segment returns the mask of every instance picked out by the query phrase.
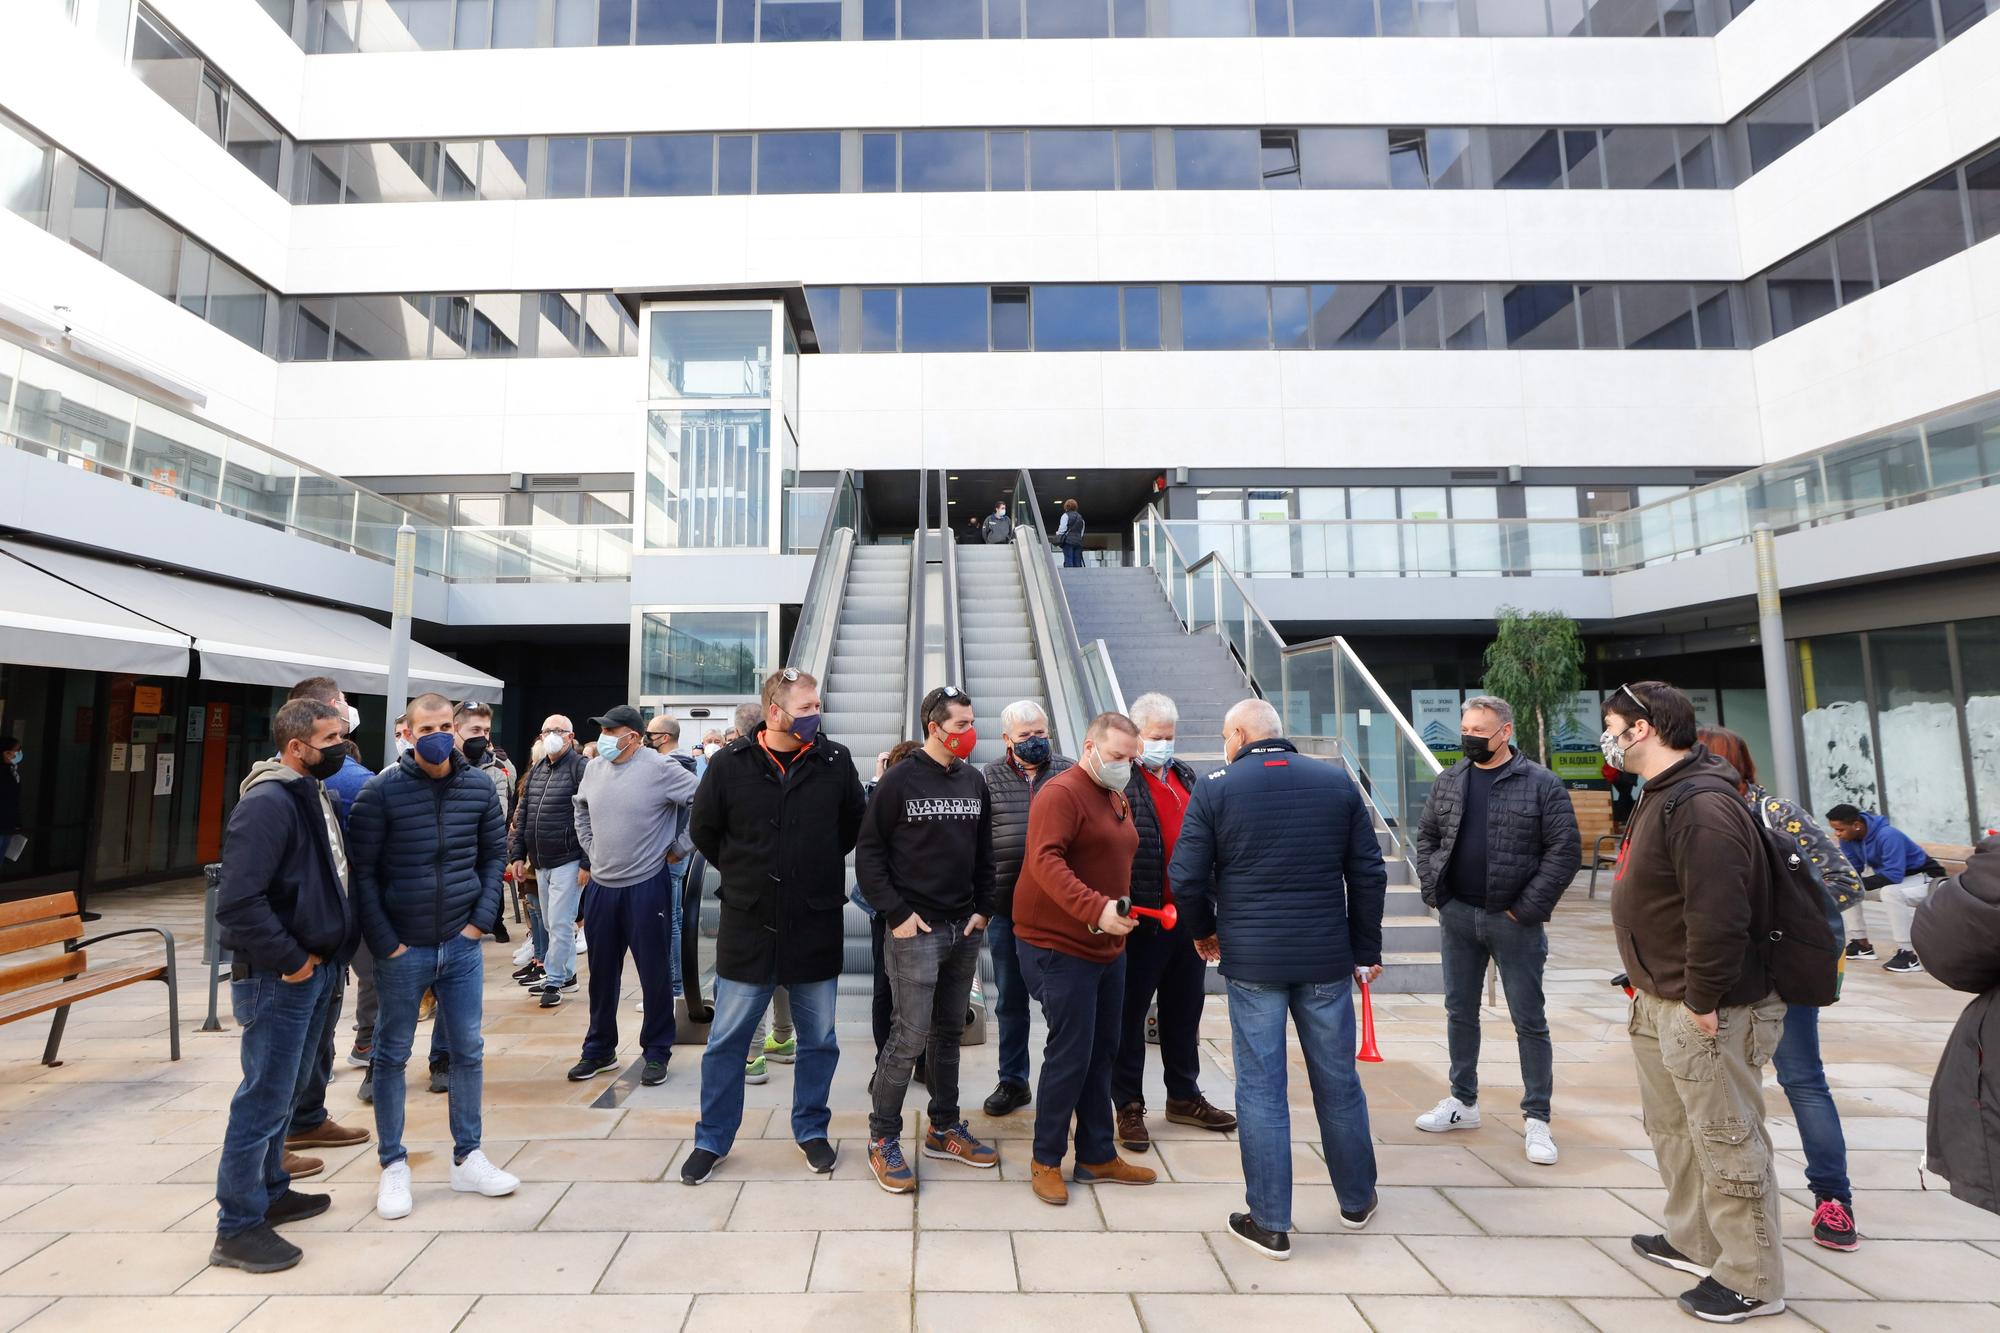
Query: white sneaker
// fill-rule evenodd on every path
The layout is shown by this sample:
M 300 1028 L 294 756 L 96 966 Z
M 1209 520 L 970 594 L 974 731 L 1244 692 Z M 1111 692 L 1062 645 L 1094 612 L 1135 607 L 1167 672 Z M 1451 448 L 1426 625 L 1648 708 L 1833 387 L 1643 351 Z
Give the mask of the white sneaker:
M 579 955 L 587 953 L 587 944 L 583 929 L 579 926 L 575 933 L 575 953 Z
M 488 1197 L 501 1197 L 513 1193 L 520 1183 L 518 1178 L 498 1168 L 486 1157 L 482 1150 L 476 1149 L 462 1161 L 453 1163 L 450 1174 L 451 1189 L 460 1192 L 475 1192 Z
M 394 1220 L 406 1217 L 412 1212 L 411 1173 L 406 1159 L 384 1167 L 380 1178 L 376 1211 L 384 1220 Z
M 1554 1165 L 1558 1160 L 1558 1151 L 1548 1124 L 1542 1120 L 1530 1118 L 1525 1121 L 1525 1145 L 1526 1157 L 1531 1163 L 1539 1165 Z
M 1481 1123 L 1481 1113 L 1476 1105 L 1465 1105 L 1452 1096 L 1446 1096 L 1432 1110 L 1417 1117 L 1415 1124 L 1419 1130 L 1437 1133 L 1478 1128 Z
M 516 950 L 512 957 L 513 962 L 516 967 L 525 966 L 533 958 L 533 946 L 531 940 L 524 940 L 520 948 Z

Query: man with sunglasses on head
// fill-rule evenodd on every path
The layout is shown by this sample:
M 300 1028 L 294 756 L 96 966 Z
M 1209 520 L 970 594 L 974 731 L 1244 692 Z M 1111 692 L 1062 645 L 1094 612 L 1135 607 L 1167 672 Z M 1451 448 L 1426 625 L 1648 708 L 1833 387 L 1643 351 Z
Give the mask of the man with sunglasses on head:
M 958 1104 L 960 1041 L 986 923 L 994 910 L 995 888 L 991 804 L 985 778 L 968 760 L 977 742 L 972 699 L 956 686 L 942 686 L 926 694 L 919 713 L 926 737 L 922 749 L 885 772 L 868 807 L 854 855 L 861 892 L 886 922 L 885 963 L 893 998 L 892 1030 L 873 1077 L 869 1163 L 881 1188 L 893 1193 L 913 1193 L 917 1180 L 901 1148 L 902 1109 L 917 1057 L 926 1053 L 930 1095 L 925 1155 L 983 1168 L 997 1166 L 998 1153 L 972 1136 Z
M 840 1056 L 835 1036 L 837 985 L 843 962 L 847 879 L 844 859 L 859 835 L 866 802 L 850 752 L 822 730 L 818 682 L 810 673 L 787 667 L 767 678 L 762 691 L 764 716 L 752 732 L 718 753 L 696 796 L 691 833 L 695 845 L 721 875 L 721 917 L 716 949 L 715 1011 L 701 1070 L 700 1114 L 691 1151 L 680 1172 L 684 1185 L 700 1185 L 730 1152 L 743 1114 L 742 1052 L 781 983 L 789 989 L 797 1022 L 792 1134 L 813 1174 L 831 1174 L 838 1156 L 830 1140 L 829 1088 Z
M 1644 1117 L 1667 1193 L 1664 1234 L 1632 1236 L 1631 1245 L 1644 1259 L 1700 1279 L 1678 1302 L 1683 1311 L 1709 1322 L 1736 1323 L 1785 1309 L 1782 1232 L 1771 1139 L 1766 1129 L 1763 1075 L 1783 1034 L 1786 1012 L 1763 953 L 1762 936 L 1774 920 L 1774 897 L 1761 829 L 1738 792 L 1739 775 L 1700 742 L 1689 696 L 1659 681 L 1620 686 L 1602 704 L 1604 760 L 1646 781 L 1621 847 L 1611 901 L 1614 933 L 1634 994 L 1630 1027 Z

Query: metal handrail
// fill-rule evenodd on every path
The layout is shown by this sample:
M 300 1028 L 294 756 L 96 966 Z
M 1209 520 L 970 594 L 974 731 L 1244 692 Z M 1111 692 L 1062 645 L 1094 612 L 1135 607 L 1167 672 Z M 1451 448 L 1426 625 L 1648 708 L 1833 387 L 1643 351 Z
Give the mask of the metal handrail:
M 820 534 L 814 564 L 785 665 L 822 677 L 830 654 L 856 535 L 857 518 L 846 525 L 840 522 L 843 495 L 853 495 L 858 513 L 858 495 L 851 470 L 841 471 Z
M 1086 695 L 1084 701 L 1087 712 L 1092 716 L 1106 710 L 1108 704 L 1095 699 L 1087 674 L 1083 672 L 1079 637 L 1060 577 L 1047 573 L 1049 566 L 1047 557 L 1051 536 L 1047 531 L 1030 472 L 1023 470 L 1019 475 L 1017 483 L 1017 498 L 1024 492 L 1027 513 L 1031 515 L 1034 530 L 1038 537 L 1037 551 L 1041 557 L 1036 566 L 1043 571 L 1054 594 L 1054 608 L 1058 617 L 1067 657 L 1085 685 Z
M 947 491 L 948 482 L 946 469 L 938 469 L 935 474 L 937 480 L 940 541 L 943 547 L 943 567 L 941 621 L 943 636 L 945 680 L 962 684 L 962 653 L 961 630 L 956 591 L 956 534 L 951 527 Z
M 1104 706 L 1098 710 L 1127 713 L 1127 702 L 1106 642 L 1101 638 L 1097 638 L 1083 648 L 1083 655 L 1087 665 L 1093 663 L 1101 670 L 1107 698 L 1097 700 Z M 1093 677 L 1093 688 L 1097 683 Z
M 1024 534 L 1017 542 L 1025 595 L 1029 603 L 1031 625 L 1039 625 L 1038 646 L 1053 719 L 1059 726 L 1057 744 L 1072 754 L 1079 753 L 1090 719 L 1109 706 L 1096 698 L 1093 680 L 1083 661 L 1075 625 L 1058 579 L 1050 565 L 1050 539 L 1029 472 L 1018 472 L 1013 494 L 1015 512 L 1026 517 L 1021 525 Z
M 1407 717 L 1397 708 L 1372 673 L 1344 637 L 1335 635 L 1287 646 L 1285 655 L 1289 657 L 1301 655 L 1330 644 L 1349 661 L 1385 711 L 1391 715 L 1404 738 L 1425 761 L 1435 774 L 1443 772 L 1443 768 L 1428 744 L 1421 737 Z
M 920 739 L 925 735 L 921 706 L 925 691 L 923 686 L 924 634 L 924 596 L 929 518 L 928 493 L 925 472 L 919 471 L 917 490 L 917 524 L 914 534 L 909 576 L 909 592 L 906 625 L 907 639 L 905 654 L 905 698 L 904 715 L 909 727 L 908 736 Z

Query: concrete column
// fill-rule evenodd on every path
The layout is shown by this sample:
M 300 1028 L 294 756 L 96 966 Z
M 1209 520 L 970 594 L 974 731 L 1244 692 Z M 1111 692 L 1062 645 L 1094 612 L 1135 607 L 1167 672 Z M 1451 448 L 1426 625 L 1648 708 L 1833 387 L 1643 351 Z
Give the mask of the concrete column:
M 414 592 L 416 533 L 407 515 L 397 531 L 392 594 L 391 642 L 385 714 L 384 762 L 393 762 L 397 754 L 395 719 L 409 699 L 409 664 Z
M 1790 659 L 1785 636 L 1775 550 L 1775 536 L 1770 524 L 1759 523 L 1753 528 L 1752 541 L 1755 562 L 1760 644 L 1766 681 L 1771 750 L 1774 772 L 1767 776 L 1766 789 L 1780 797 L 1797 803 L 1803 799 L 1794 727 Z

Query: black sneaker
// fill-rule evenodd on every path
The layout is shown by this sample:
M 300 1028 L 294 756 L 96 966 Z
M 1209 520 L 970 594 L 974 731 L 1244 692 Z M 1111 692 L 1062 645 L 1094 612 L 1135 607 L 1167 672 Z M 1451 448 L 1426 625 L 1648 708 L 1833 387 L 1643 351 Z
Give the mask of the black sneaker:
M 363 1078 L 357 1092 L 357 1100 L 364 1104 L 372 1104 L 374 1096 L 372 1067 L 364 1071 Z
M 1918 956 L 1912 949 L 1900 948 L 1883 966 L 1884 970 L 1896 973 L 1923 973 L 1924 968 Z
M 574 974 L 563 982 L 557 983 L 548 980 L 544 977 L 529 989 L 542 993 L 546 993 L 553 990 L 574 991 L 578 985 L 578 978 Z
M 616 1057 L 604 1060 L 582 1059 L 567 1072 L 568 1081 L 586 1081 L 602 1073 L 617 1071 L 621 1066 Z
M 1663 1234 L 1649 1235 L 1635 1235 L 1631 1237 L 1631 1245 L 1636 1253 L 1654 1263 L 1705 1279 L 1710 1275 L 1710 1269 L 1697 1263 L 1671 1245 Z
M 681 1167 L 680 1177 L 683 1184 L 693 1186 L 706 1182 L 719 1162 L 722 1158 L 717 1154 L 709 1150 L 697 1147 L 692 1150 Z
M 1360 1230 L 1366 1226 L 1379 1206 L 1379 1195 L 1371 1193 L 1370 1198 L 1362 1210 L 1354 1211 L 1341 1208 L 1341 1218 L 1343 1227 L 1354 1230 Z
M 810 1169 L 816 1174 L 830 1174 L 835 1168 L 837 1161 L 837 1151 L 827 1138 L 815 1138 L 798 1143 L 799 1148 L 806 1158 Z
M 287 1189 L 284 1195 L 272 1204 L 267 1210 L 264 1221 L 267 1226 L 274 1227 L 311 1218 L 327 1211 L 331 1205 L 331 1196 L 326 1194 L 311 1194 Z
M 649 1060 L 644 1063 L 640 1082 L 645 1086 L 656 1086 L 664 1082 L 667 1076 L 668 1068 L 668 1060 Z
M 982 1105 L 986 1115 L 997 1118 L 1005 1116 L 1030 1104 L 1032 1100 L 1032 1094 L 1026 1085 L 1003 1079 Z
M 1229 1216 L 1228 1226 L 1231 1233 L 1249 1247 L 1268 1258 L 1279 1261 L 1291 1259 L 1291 1247 L 1288 1233 L 1270 1231 L 1257 1224 L 1249 1213 L 1234 1213 Z
M 1703 1278 L 1699 1285 L 1678 1297 L 1678 1304 L 1684 1311 L 1708 1323 L 1735 1324 L 1757 1316 L 1780 1314 L 1786 1309 L 1783 1298 L 1761 1301 L 1739 1294 L 1709 1276 Z
M 539 963 L 532 961 L 511 974 L 513 979 L 519 984 L 526 986 L 537 985 L 545 974 L 543 966 Z
M 435 1094 L 447 1093 L 449 1089 L 448 1077 L 449 1073 L 448 1066 L 438 1066 L 430 1068 L 428 1088 L 429 1092 Z
M 562 995 L 560 989 L 553 987 L 542 987 L 539 991 L 538 1006 L 543 1009 L 553 1009 L 559 1007 L 562 1002 Z
M 1850 1253 L 1858 1248 L 1858 1234 L 1850 1203 L 1838 1199 L 1826 1198 L 1817 1200 L 1813 1218 L 1813 1240 L 1821 1247 Z
M 231 1237 L 218 1237 L 209 1257 L 211 1266 L 231 1267 L 252 1273 L 271 1273 L 285 1270 L 297 1265 L 302 1256 L 302 1250 L 280 1236 L 266 1223 Z
M 1845 947 L 1845 957 L 1850 960 L 1874 960 L 1877 956 L 1876 952 L 1871 943 L 1865 937 L 1848 941 Z

